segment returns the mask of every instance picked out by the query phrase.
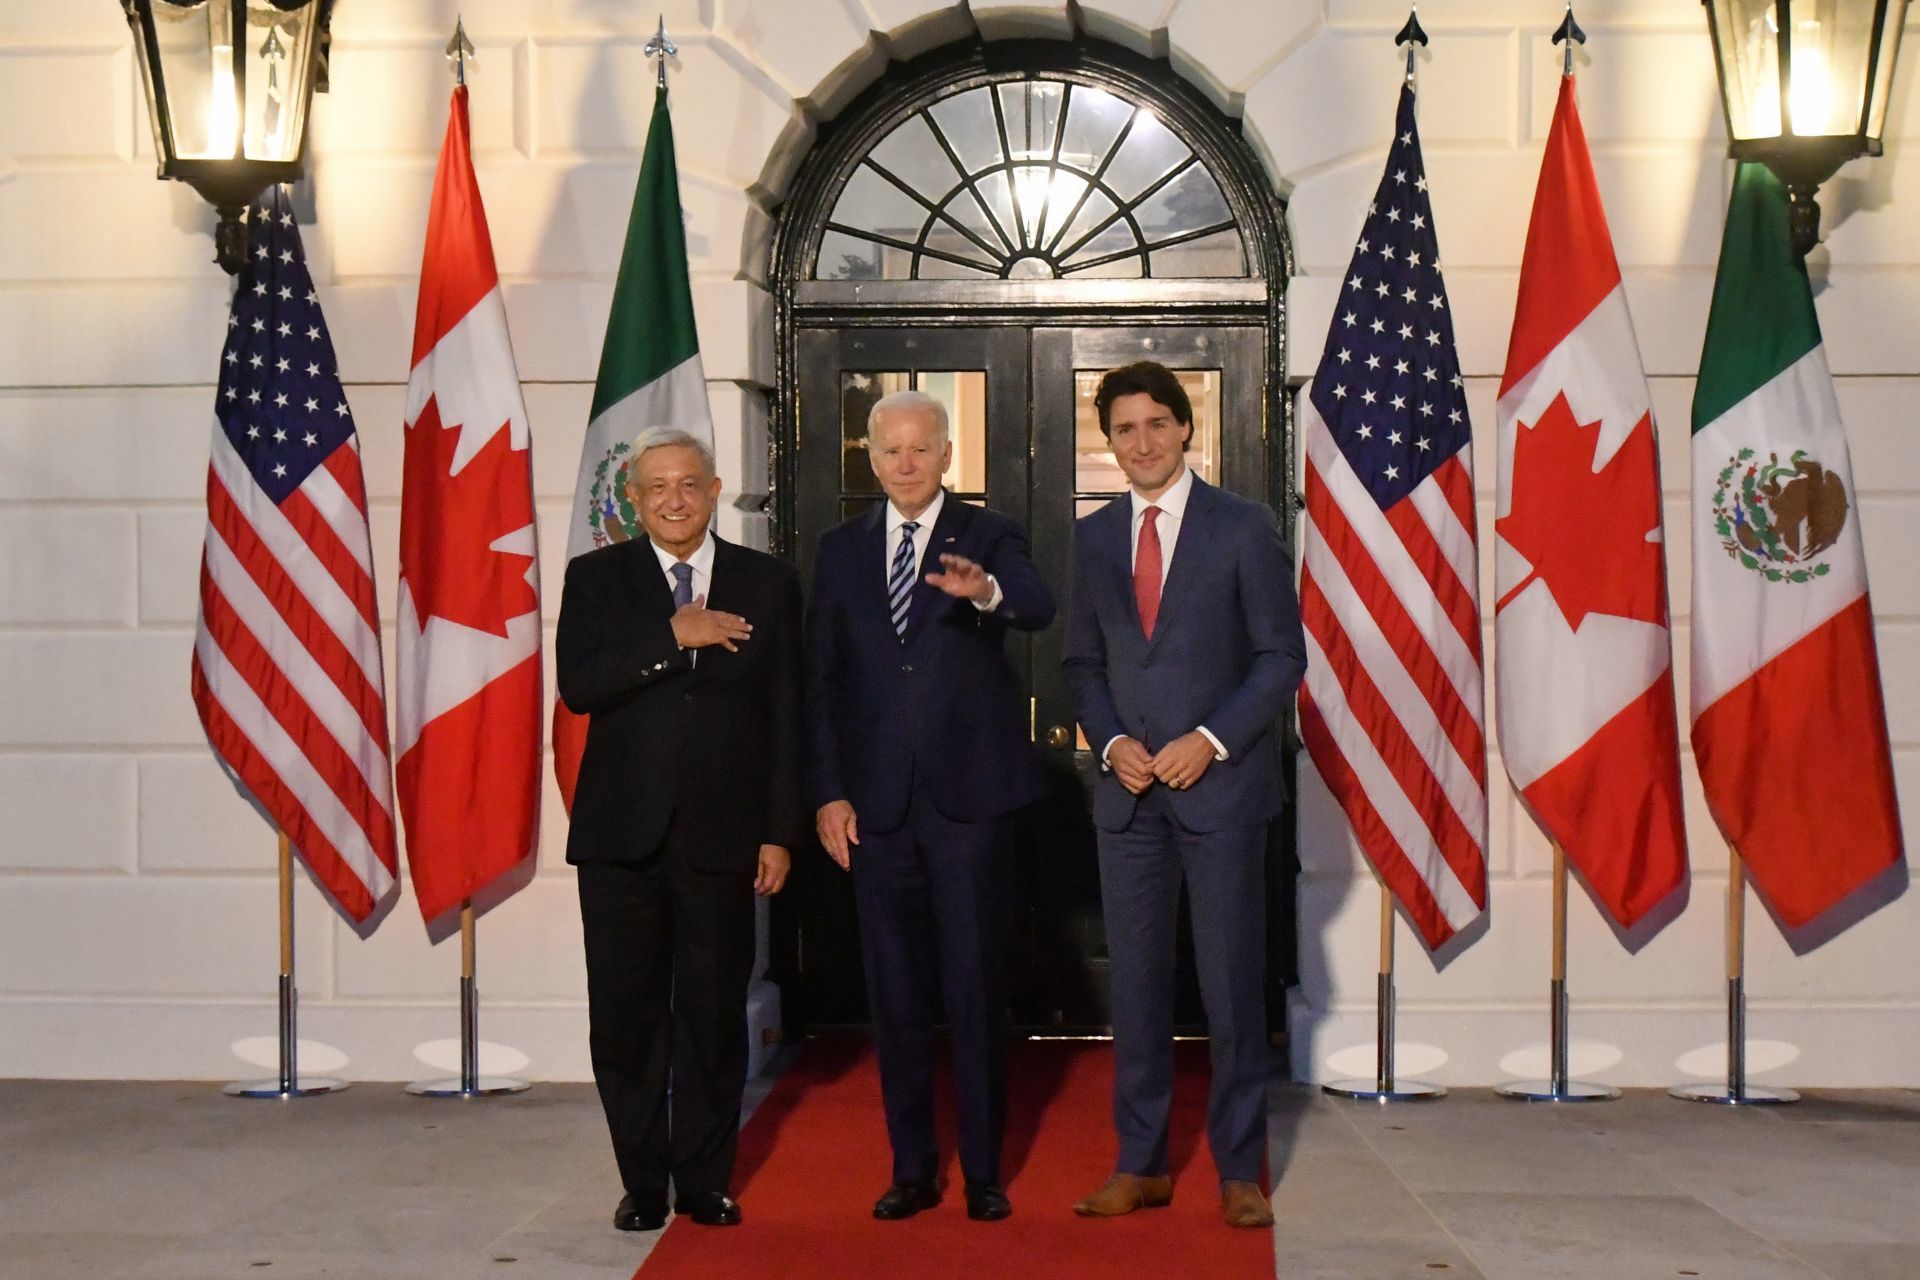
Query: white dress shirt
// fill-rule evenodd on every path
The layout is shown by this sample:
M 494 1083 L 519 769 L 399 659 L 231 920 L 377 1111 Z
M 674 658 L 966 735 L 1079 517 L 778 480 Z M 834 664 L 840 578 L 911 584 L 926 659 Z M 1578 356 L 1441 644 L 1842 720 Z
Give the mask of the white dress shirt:
M 924 564 L 933 529 L 948 495 L 942 487 L 924 510 L 913 519 L 918 525 L 912 537 L 914 552 L 914 579 L 916 583 L 922 580 Z M 886 510 L 882 570 L 884 583 L 890 581 L 894 558 L 897 554 L 902 528 L 909 520 L 890 500 Z M 981 613 L 993 612 L 1002 603 L 1003 595 L 998 580 L 987 574 L 992 593 L 986 602 L 970 601 Z
M 1130 569 L 1137 564 L 1139 541 L 1144 522 L 1144 513 L 1151 506 L 1159 509 L 1156 526 L 1161 546 L 1161 586 L 1165 586 L 1184 519 L 1184 513 L 1193 489 L 1193 473 L 1183 460 L 1180 475 L 1157 499 L 1147 499 L 1134 488 L 1129 491 L 1131 506 L 1131 540 Z M 1195 728 L 1214 746 L 1216 760 L 1225 761 L 1230 755 L 1218 738 L 1203 724 Z M 1115 735 L 1103 748 L 1100 759 L 1104 768 L 1113 744 L 1125 735 Z
M 712 569 L 715 556 L 715 543 L 709 531 L 702 539 L 701 543 L 685 560 L 693 569 L 691 584 L 691 599 L 697 600 L 710 596 Z M 673 567 L 682 561 L 656 543 L 652 543 L 652 548 L 658 560 L 670 593 L 677 587 Z M 697 663 L 697 650 L 693 650 L 689 656 Z

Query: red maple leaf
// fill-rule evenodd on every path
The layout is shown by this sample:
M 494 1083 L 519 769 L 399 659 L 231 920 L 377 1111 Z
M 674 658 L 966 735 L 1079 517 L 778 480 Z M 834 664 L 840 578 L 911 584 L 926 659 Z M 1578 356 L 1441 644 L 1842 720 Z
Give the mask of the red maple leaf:
M 1557 395 L 1535 424 L 1519 423 L 1512 469 L 1510 513 L 1496 521 L 1496 531 L 1531 565 L 1531 572 L 1497 603 L 1502 608 L 1536 578 L 1544 582 L 1571 627 L 1577 631 L 1588 612 L 1624 617 L 1666 626 L 1667 618 L 1662 542 L 1648 540 L 1662 522 L 1656 452 L 1650 416 L 1644 414 L 1601 471 L 1594 470 L 1599 423 L 1578 423 L 1564 394 Z
M 433 616 L 505 637 L 507 620 L 537 608 L 537 594 L 526 578 L 532 555 L 491 549 L 492 542 L 533 522 L 527 453 L 511 449 L 509 428 L 503 423 L 457 474 L 451 470 L 463 429 L 441 425 L 436 399 L 429 399 L 416 424 L 409 429 L 405 451 L 399 571 L 408 585 L 422 626 Z

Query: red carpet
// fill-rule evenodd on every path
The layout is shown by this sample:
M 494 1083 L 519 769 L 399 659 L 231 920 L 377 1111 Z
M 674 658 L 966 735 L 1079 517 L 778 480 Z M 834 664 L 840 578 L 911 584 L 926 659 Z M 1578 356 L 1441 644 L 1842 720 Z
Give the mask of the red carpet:
M 1201 1043 L 1180 1044 L 1170 1153 L 1177 1186 L 1173 1205 L 1112 1220 L 1080 1220 L 1069 1206 L 1111 1173 L 1116 1147 L 1110 1123 L 1112 1056 L 1106 1043 L 1018 1043 L 1010 1054 L 1006 1169 L 1014 1216 L 1000 1223 L 975 1223 L 966 1218 L 952 1141 L 950 1082 L 940 1080 L 942 1147 L 947 1153 L 947 1196 L 938 1208 L 903 1222 L 875 1222 L 870 1206 L 887 1184 L 890 1166 L 875 1058 L 863 1043 L 813 1042 L 803 1049 L 743 1130 L 735 1184 L 746 1220 L 736 1229 L 703 1228 L 675 1218 L 635 1279 L 780 1277 L 784 1280 L 998 1280 L 1016 1277 L 1073 1280 L 1127 1276 L 1249 1278 L 1275 1274 L 1271 1233 L 1227 1228 L 1218 1218 L 1218 1179 L 1204 1145 L 1207 1051 Z

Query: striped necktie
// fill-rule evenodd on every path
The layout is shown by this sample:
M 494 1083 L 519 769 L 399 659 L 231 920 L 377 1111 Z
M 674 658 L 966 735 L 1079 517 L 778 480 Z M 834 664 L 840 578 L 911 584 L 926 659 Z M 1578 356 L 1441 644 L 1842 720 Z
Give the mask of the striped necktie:
M 903 643 L 906 635 L 909 610 L 914 583 L 914 563 L 915 559 L 913 537 L 920 526 L 917 522 L 906 522 L 900 527 L 901 539 L 892 562 L 888 582 L 888 592 L 891 617 L 895 631 Z

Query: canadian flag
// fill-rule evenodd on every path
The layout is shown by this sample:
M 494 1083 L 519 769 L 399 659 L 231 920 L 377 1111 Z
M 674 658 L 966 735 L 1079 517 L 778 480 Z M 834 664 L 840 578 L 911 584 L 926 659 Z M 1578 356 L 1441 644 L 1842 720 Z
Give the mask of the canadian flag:
M 1686 858 L 1656 436 L 1632 323 L 1568 76 L 1564 77 L 1540 176 L 1522 266 L 1514 325 L 1498 406 L 1498 479 L 1495 528 L 1497 724 L 1505 768 L 1535 820 L 1580 871 L 1601 904 L 1621 927 L 1631 927 L 1682 883 Z
M 433 920 L 473 896 L 532 853 L 537 838 L 542 724 L 541 635 L 529 433 L 486 221 L 470 155 L 467 89 L 455 88 L 430 210 L 407 398 L 397 624 L 397 791 L 414 891 L 424 919 Z

